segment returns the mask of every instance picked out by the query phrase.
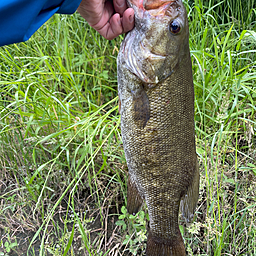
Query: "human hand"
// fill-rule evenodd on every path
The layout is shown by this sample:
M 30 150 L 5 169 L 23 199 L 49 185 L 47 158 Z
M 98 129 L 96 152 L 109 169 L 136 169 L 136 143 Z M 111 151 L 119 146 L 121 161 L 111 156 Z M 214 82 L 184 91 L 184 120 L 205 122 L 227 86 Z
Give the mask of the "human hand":
M 105 39 L 111 40 L 123 33 L 126 33 L 134 27 L 134 10 L 131 8 L 127 8 L 126 0 L 82 0 L 82 1 L 77 10 L 80 14 L 88 23 L 92 27 L 102 35 Z

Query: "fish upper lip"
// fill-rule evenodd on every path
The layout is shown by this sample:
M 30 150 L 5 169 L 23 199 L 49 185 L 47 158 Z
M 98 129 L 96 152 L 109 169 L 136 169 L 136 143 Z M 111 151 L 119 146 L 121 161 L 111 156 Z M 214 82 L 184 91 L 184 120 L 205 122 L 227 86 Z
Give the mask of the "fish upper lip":
M 128 0 L 128 6 L 131 7 L 133 5 L 143 10 L 155 10 L 159 9 L 164 6 L 169 5 L 176 1 L 177 0 L 162 0 L 154 1 L 156 0 L 150 1 L 149 1 L 150 3 L 147 2 L 147 0 L 145 4 L 143 0 Z

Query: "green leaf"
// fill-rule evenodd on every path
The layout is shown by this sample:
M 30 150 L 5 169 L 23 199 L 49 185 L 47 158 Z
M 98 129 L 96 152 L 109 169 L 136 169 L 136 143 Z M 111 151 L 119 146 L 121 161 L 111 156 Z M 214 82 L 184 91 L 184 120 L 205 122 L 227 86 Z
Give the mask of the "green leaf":
M 127 213 L 127 210 L 125 206 L 122 206 L 121 211 L 124 215 L 125 214 Z
M 10 248 L 12 248 L 17 246 L 17 242 L 14 242 L 10 244 Z
M 118 220 L 118 222 L 117 220 L 115 224 L 118 226 L 126 225 L 124 224 L 126 223 L 122 220 Z
M 179 225 L 180 231 L 182 235 L 183 237 L 184 235 L 184 227 L 181 225 Z
M 129 219 L 134 219 L 138 216 L 130 214 L 129 217 Z
M 225 179 L 225 181 L 226 183 L 235 184 L 235 183 L 234 179 Z
M 141 220 L 143 220 L 145 216 L 145 212 L 144 211 L 140 211 L 139 214 L 140 221 Z
M 71 234 L 66 248 L 65 249 L 64 254 L 63 252 L 63 256 L 66 256 L 72 244 L 73 238 L 74 236 L 75 224 L 74 222 Z

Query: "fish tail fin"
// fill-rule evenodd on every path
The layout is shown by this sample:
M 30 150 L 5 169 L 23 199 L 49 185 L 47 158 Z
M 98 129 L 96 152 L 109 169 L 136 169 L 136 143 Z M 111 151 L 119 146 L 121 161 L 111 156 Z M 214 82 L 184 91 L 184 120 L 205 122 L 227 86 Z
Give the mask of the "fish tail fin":
M 130 175 L 128 179 L 127 197 L 127 209 L 129 214 L 136 214 L 139 210 L 143 202 L 143 200 L 141 196 L 140 195 L 135 183 L 131 180 Z
M 199 168 L 197 160 L 196 163 L 196 167 L 195 174 L 191 183 L 188 188 L 186 193 L 182 198 L 180 204 L 180 209 L 183 217 L 188 223 L 193 218 L 199 195 Z
M 164 239 L 156 237 L 155 238 L 149 230 L 147 241 L 146 256 L 185 256 L 186 254 L 184 243 L 179 228 L 178 228 L 177 232 L 177 236 L 172 238 L 173 239 Z

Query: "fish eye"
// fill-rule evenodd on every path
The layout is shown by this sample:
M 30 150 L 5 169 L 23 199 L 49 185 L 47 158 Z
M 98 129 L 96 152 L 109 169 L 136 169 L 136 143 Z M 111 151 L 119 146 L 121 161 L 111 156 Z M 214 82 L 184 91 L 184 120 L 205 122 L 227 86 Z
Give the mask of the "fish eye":
M 177 34 L 181 31 L 181 27 L 180 23 L 176 20 L 172 20 L 174 21 L 171 21 L 169 28 L 170 28 L 170 32 L 173 34 Z

